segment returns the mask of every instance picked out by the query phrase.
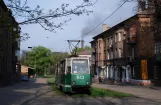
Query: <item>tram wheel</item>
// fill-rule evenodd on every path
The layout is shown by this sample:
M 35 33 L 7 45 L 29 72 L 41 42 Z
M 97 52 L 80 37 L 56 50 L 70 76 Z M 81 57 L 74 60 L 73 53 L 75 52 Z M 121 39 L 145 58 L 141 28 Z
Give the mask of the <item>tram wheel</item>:
M 88 89 L 87 92 L 88 95 L 91 95 L 92 91 L 91 93 L 91 89 Z

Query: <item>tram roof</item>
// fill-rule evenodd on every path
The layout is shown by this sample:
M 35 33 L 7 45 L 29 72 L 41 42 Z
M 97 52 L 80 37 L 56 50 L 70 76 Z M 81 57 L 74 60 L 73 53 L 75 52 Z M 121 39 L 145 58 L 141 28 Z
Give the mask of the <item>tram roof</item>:
M 70 55 L 72 56 L 68 56 L 68 57 L 64 58 L 59 62 L 56 64 L 60 64 L 58 63 L 62 62 L 66 60 L 66 58 L 68 59 L 72 58 L 77 59 L 75 58 L 80 59 L 84 59 L 82 58 L 86 59 L 90 59 L 86 56 L 82 56 L 74 55 Z

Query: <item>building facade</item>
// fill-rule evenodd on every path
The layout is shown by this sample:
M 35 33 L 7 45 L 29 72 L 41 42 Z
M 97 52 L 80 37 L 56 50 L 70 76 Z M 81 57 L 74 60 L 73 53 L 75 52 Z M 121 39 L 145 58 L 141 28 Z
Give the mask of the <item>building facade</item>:
M 92 71 L 93 71 L 95 75 L 103 76 L 104 74 L 104 67 L 105 69 L 104 61 L 105 59 L 104 46 L 105 43 L 103 37 L 102 37 L 99 35 L 93 38 L 94 40 L 90 42 L 92 47 L 92 53 L 91 57 L 92 57 L 91 61 L 91 65 Z M 102 27 L 102 32 L 104 32 L 110 28 L 105 24 L 103 24 Z
M 20 51 L 20 45 L 19 47 L 20 37 L 20 31 L 17 23 L 12 15 L 12 13 L 6 6 L 3 1 L 4 0 L 1 0 L 0 3 L 0 9 L 1 13 L 0 18 L 0 86 L 2 86 L 14 83 L 16 81 L 20 80 L 20 64 L 18 64 L 17 63 L 18 61 L 17 57 L 20 55 L 16 55 L 16 52 Z M 17 65 L 16 67 L 16 63 Z
M 155 65 L 156 60 L 154 58 L 154 39 L 154 34 L 151 30 L 151 14 L 148 12 L 149 8 L 145 8 L 143 7 L 140 9 L 144 11 L 139 11 L 139 13 L 124 21 L 118 24 L 104 32 L 94 37 L 93 36 L 93 41 L 91 43 L 93 50 L 92 57 L 92 61 L 96 60 L 92 64 L 96 66 L 95 69 L 97 75 L 101 77 L 100 72 L 97 71 L 97 67 L 104 66 L 104 68 L 102 68 L 104 78 L 106 78 L 107 82 L 109 81 L 122 82 L 126 82 L 130 83 L 143 85 L 147 85 L 151 84 L 153 80 L 157 77 L 157 78 L 161 77 L 159 70 L 158 71 L 159 67 Z M 100 62 L 103 61 L 103 64 L 97 62 Z

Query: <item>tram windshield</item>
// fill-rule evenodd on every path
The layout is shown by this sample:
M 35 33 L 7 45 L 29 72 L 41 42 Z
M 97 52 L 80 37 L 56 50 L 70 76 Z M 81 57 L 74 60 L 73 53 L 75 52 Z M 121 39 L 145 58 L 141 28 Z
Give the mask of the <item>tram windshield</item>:
M 82 59 L 74 59 L 72 62 L 72 73 L 75 74 L 88 74 L 89 73 L 88 64 L 88 60 Z

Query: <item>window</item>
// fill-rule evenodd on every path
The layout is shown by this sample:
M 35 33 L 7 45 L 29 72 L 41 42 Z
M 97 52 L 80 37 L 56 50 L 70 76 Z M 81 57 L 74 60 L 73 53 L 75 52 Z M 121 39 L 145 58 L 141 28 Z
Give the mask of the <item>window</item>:
M 119 32 L 118 35 L 118 41 L 121 41 L 121 32 Z
M 108 46 L 108 38 L 106 38 L 106 39 L 105 43 L 106 41 L 105 46 Z
M 115 49 L 115 58 L 117 58 L 117 49 Z
M 136 70 L 135 72 L 136 68 L 134 65 L 133 70 L 133 78 L 137 77 L 136 76 Z
M 112 45 L 113 38 L 111 36 L 110 39 L 110 45 Z
M 72 62 L 72 73 L 77 74 L 88 74 L 90 72 L 88 68 L 89 64 L 88 65 L 88 60 L 82 59 L 74 59 Z
M 98 47 L 98 42 L 96 42 L 96 50 Z
M 107 60 L 111 59 L 109 57 L 110 55 L 108 51 L 107 54 Z
M 121 52 L 122 54 L 120 47 L 118 50 L 118 57 L 121 58 L 122 56 Z
M 110 40 L 108 37 L 108 43 L 107 41 L 108 45 L 110 44 L 109 40 Z
M 117 42 L 118 34 L 116 32 L 115 37 L 115 42 Z
M 71 66 L 68 66 L 67 69 L 67 74 L 70 74 L 71 72 Z
M 111 57 L 109 58 L 113 59 L 113 51 L 111 51 Z
M 154 52 L 156 54 L 157 54 L 161 53 L 161 43 L 156 43 L 154 47 L 155 47 Z
M 101 46 L 101 40 L 99 40 L 99 49 Z
M 101 53 L 99 53 L 99 60 L 101 60 Z

